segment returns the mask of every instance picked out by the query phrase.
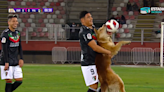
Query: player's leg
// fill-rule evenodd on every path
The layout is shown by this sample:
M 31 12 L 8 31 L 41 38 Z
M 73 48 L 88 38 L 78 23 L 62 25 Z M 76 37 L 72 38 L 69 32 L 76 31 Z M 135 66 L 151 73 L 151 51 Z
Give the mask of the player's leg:
M 12 85 L 12 91 L 13 91 L 17 88 L 22 84 L 22 78 L 18 78 L 16 79 L 15 80 L 15 81 Z
M 101 92 L 101 88 L 100 86 L 97 90 L 97 92 Z
M 9 65 L 9 69 L 5 71 L 4 68 L 4 66 L 0 66 L 1 68 L 1 79 L 4 80 L 4 78 L 6 82 L 5 91 L 6 92 L 12 92 L 12 85 L 13 73 L 13 69 L 12 68 L 14 67 L 10 66 Z
M 98 87 L 98 76 L 97 72 L 96 67 L 95 65 L 92 65 L 88 66 L 81 66 L 82 71 L 86 85 L 87 86 L 89 86 L 89 88 L 87 92 L 96 92 Z
M 97 92 L 98 85 L 98 81 L 97 83 L 90 85 L 89 84 L 89 88 L 87 92 Z
M 101 92 L 101 87 L 98 87 L 97 90 L 97 92 Z M 99 80 L 98 79 L 98 84 L 100 84 L 101 85 Z
M 23 77 L 22 70 L 20 66 L 15 66 L 14 69 L 14 77 L 15 81 L 12 85 L 12 91 L 13 91 L 19 87 L 22 83 Z
M 5 79 L 6 81 L 5 92 L 12 92 L 12 79 Z

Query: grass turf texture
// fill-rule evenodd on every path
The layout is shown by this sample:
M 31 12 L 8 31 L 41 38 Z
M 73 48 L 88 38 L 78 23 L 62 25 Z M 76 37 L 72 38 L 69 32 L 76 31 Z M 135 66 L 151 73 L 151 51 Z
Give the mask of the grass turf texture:
M 81 70 L 80 65 L 24 65 L 23 69 L 24 77 L 23 84 L 17 89 L 13 92 L 86 92 L 88 88 L 88 87 L 85 86 L 85 84 Z M 125 84 L 125 86 L 126 92 L 164 92 L 164 68 L 154 67 L 126 67 L 116 66 L 112 66 L 112 68 L 116 73 L 120 75 L 120 76 L 123 80 Z M 1 79 L 0 84 L 0 92 L 4 92 L 5 83 L 4 79 L 3 82 Z

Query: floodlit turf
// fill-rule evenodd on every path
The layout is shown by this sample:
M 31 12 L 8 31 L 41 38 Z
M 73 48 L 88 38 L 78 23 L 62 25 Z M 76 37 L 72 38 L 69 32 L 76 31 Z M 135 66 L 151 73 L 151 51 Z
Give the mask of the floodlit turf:
M 24 65 L 23 69 L 24 75 L 24 80 L 22 85 L 15 91 L 13 92 L 86 92 L 88 88 L 85 85 L 85 84 L 81 71 L 80 65 Z M 126 92 L 164 92 L 164 68 L 152 67 L 128 67 L 114 66 L 112 67 L 116 73 L 120 75 L 120 76 L 123 80 L 125 84 L 126 90 Z M 4 92 L 5 83 L 6 82 L 1 80 L 0 83 L 0 92 Z

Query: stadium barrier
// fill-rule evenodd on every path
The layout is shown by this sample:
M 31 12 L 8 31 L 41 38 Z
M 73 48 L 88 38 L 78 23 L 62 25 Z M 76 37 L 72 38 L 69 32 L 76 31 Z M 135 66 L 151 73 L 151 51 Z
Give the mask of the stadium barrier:
M 131 49 L 129 48 L 121 48 L 121 49 L 115 57 L 114 55 L 113 62 L 114 63 L 119 63 L 130 64 L 128 63 L 132 62 L 131 55 Z
M 157 65 L 161 64 L 160 63 L 160 48 L 155 48 L 154 51 L 154 63 Z
M 80 62 L 81 60 L 80 61 L 81 57 L 81 48 L 79 47 L 68 47 L 67 50 L 67 60 L 69 63 Z
M 56 65 L 57 62 L 61 62 L 63 65 L 67 60 L 67 49 L 64 47 L 54 47 L 52 50 L 52 60 Z
M 133 59 L 132 60 L 135 65 L 137 65 L 139 63 L 144 63 L 148 65 L 151 65 L 149 64 L 153 63 L 154 57 L 154 50 L 151 48 L 134 48 L 130 51 L 132 52 L 132 57 Z
M 140 64 L 144 64 L 148 65 L 153 64 L 159 65 L 159 62 L 160 52 L 159 48 L 155 48 L 154 50 L 151 48 L 143 48 L 137 47 L 132 49 L 128 48 L 124 48 L 124 46 L 112 60 L 112 62 L 118 64 L 116 63 L 127 64 L 132 63 L 136 65 Z M 56 64 L 57 62 L 61 62 L 63 65 L 66 61 L 67 62 L 71 64 L 76 62 L 80 63 L 81 61 L 81 48 L 79 47 L 67 47 L 69 48 L 61 47 L 54 47 L 52 50 L 52 61 Z

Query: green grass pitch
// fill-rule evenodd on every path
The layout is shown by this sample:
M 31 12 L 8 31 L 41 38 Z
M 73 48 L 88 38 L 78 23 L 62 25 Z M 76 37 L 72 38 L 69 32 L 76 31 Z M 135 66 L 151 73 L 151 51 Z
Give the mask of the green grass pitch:
M 85 84 L 81 70 L 81 69 L 80 65 L 29 65 L 25 64 L 23 68 L 24 77 L 23 84 L 15 91 L 13 92 L 87 92 L 88 87 L 85 86 Z M 126 92 L 164 92 L 164 68 L 154 67 L 126 67 L 116 66 L 112 66 L 112 68 L 116 73 L 120 75 L 120 76 L 123 80 L 125 84 L 125 86 Z M 0 92 L 4 92 L 5 82 L 4 80 L 0 80 Z

